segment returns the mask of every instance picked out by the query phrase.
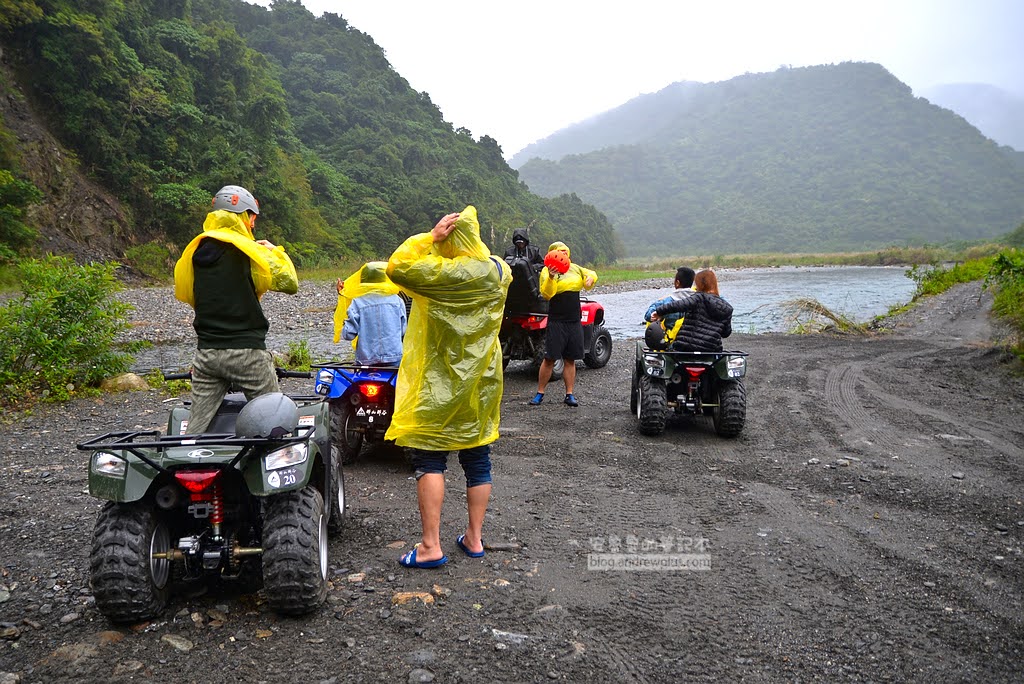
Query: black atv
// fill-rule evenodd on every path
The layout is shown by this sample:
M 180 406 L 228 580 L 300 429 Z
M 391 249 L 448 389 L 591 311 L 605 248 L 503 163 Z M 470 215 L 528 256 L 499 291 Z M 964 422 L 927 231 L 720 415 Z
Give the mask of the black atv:
M 632 379 L 630 410 L 637 416 L 639 432 L 646 435 L 657 435 L 663 432 L 669 416 L 705 416 L 711 418 L 716 433 L 723 437 L 737 437 L 744 427 L 746 411 L 746 396 L 742 379 L 746 374 L 746 351 L 699 352 L 664 350 L 651 350 L 638 340 Z

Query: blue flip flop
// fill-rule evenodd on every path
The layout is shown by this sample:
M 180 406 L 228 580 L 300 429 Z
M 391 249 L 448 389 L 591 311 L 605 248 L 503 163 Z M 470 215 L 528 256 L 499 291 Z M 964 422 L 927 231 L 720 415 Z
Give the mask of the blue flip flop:
M 475 552 L 471 551 L 464 543 L 464 535 L 460 535 L 457 539 L 457 544 L 460 549 L 469 557 L 474 558 L 480 558 L 485 556 L 485 551 Z
M 403 566 L 409 568 L 415 568 L 426 569 L 440 567 L 448 562 L 448 556 L 443 556 L 439 559 L 428 561 L 417 561 L 416 556 L 418 545 L 399 559 L 399 563 Z

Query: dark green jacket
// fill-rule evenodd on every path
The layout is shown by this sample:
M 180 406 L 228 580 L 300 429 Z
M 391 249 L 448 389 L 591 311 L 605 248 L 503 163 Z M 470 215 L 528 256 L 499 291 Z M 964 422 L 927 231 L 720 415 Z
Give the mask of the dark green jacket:
M 195 312 L 194 326 L 198 339 L 198 349 L 264 349 L 269 323 L 262 310 L 251 275 L 252 268 L 250 258 L 234 245 L 211 238 L 202 240 L 193 255 Z

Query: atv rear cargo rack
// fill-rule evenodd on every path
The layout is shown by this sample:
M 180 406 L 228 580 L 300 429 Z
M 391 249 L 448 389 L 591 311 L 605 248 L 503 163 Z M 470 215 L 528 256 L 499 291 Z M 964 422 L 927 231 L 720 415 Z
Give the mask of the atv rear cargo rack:
M 92 451 L 102 450 L 127 452 L 135 456 L 159 472 L 169 474 L 168 470 L 159 465 L 140 450 L 145 449 L 161 452 L 167 449 L 188 446 L 220 446 L 241 448 L 239 452 L 224 468 L 232 468 L 246 456 L 255 446 L 282 445 L 308 441 L 316 430 L 315 426 L 299 426 L 294 434 L 277 437 L 244 437 L 229 433 L 205 433 L 174 435 L 161 435 L 158 430 L 109 432 L 77 445 L 77 450 Z M 150 438 L 147 442 L 144 438 Z

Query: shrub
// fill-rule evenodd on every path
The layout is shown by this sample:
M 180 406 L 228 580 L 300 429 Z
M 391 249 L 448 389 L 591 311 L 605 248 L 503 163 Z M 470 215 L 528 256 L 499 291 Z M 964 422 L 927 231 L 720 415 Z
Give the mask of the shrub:
M 304 371 L 310 370 L 312 362 L 312 354 L 306 339 L 289 342 L 283 358 L 279 360 L 279 365 L 289 370 Z
M 132 307 L 114 297 L 120 286 L 114 275 L 118 263 L 77 265 L 68 258 L 51 256 L 44 259 L 27 260 L 18 265 L 23 296 L 10 300 L 0 311 L 0 400 L 6 403 L 21 403 L 35 395 L 52 400 L 68 399 L 76 390 L 97 385 L 102 379 L 128 370 L 133 362 L 132 353 L 144 347 L 146 341 L 117 345 L 117 335 L 129 327 L 128 315 Z
M 985 280 L 985 287 L 994 289 L 993 311 L 1014 328 L 1017 336 L 1017 343 L 1012 347 L 1015 353 L 1024 359 L 1024 252 L 1010 249 L 1001 253 L 993 260 L 991 269 Z
M 916 265 L 906 274 L 918 284 L 913 296 L 915 300 L 923 296 L 940 294 L 957 284 L 975 281 L 985 278 L 993 262 L 993 258 L 984 258 L 956 264 L 949 268 L 938 265 L 924 267 Z

